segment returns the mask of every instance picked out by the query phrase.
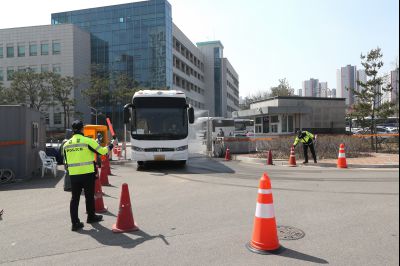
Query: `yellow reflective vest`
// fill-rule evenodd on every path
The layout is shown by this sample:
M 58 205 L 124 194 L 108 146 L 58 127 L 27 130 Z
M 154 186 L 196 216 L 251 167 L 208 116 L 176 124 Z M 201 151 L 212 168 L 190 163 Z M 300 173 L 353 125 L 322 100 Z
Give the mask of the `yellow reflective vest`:
M 107 154 L 109 150 L 108 147 L 103 147 L 98 144 L 95 140 L 84 136 L 79 134 L 76 134 L 64 144 L 64 151 L 65 161 L 68 167 L 69 175 L 78 175 L 90 173 L 95 173 L 94 164 L 94 152 L 88 148 L 90 147 L 96 151 L 100 154 L 103 155 Z
M 305 144 L 306 144 L 312 141 L 314 137 L 314 135 L 307 131 L 304 131 L 301 133 L 305 134 L 305 137 L 301 138 L 297 137 L 296 138 L 293 145 L 295 146 L 297 145 L 299 141 Z

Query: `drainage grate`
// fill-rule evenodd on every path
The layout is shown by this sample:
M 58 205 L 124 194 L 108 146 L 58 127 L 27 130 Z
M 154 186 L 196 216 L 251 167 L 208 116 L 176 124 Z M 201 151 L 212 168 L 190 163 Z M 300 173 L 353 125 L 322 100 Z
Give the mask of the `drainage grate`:
M 280 240 L 297 240 L 303 238 L 305 235 L 305 233 L 301 230 L 300 229 L 289 226 L 279 226 L 277 227 L 278 231 L 278 236 Z

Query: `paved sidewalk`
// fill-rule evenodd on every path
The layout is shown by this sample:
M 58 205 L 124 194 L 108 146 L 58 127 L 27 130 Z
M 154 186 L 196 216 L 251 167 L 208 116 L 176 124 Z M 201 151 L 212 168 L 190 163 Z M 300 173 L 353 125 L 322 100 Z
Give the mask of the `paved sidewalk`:
M 393 154 L 371 153 L 372 157 L 348 158 L 346 160 L 349 168 L 399 168 L 399 154 Z M 233 155 L 233 159 L 242 161 L 243 162 L 249 162 L 253 163 L 266 164 L 266 158 L 256 158 L 254 155 L 256 154 L 241 154 L 239 155 Z M 318 162 L 318 164 L 310 163 L 309 166 L 332 167 L 337 167 L 337 159 L 323 159 Z M 280 160 L 278 159 L 273 161 L 275 165 L 287 165 L 289 160 Z M 302 161 L 297 160 L 297 164 L 300 166 Z

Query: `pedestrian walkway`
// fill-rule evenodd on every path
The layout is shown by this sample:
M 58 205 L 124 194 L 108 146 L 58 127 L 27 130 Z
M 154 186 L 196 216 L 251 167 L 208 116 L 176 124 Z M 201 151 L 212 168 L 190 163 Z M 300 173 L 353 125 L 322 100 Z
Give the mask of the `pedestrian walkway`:
M 374 153 L 370 153 L 371 157 L 349 158 L 346 159 L 348 164 L 363 165 L 399 165 L 399 154 L 392 154 Z M 327 159 L 319 161 L 322 163 L 336 163 L 338 159 Z

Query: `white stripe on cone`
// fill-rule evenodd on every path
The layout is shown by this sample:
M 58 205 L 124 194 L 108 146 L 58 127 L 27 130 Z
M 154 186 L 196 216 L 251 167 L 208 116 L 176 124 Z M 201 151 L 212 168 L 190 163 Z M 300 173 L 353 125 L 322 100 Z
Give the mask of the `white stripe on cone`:
M 258 189 L 258 193 L 261 194 L 272 194 L 272 190 L 270 189 Z
M 273 204 L 267 204 L 257 203 L 256 208 L 255 217 L 260 218 L 273 218 L 275 217 L 274 208 Z
M 339 153 L 339 156 L 337 157 L 341 158 L 345 158 L 345 153 Z

